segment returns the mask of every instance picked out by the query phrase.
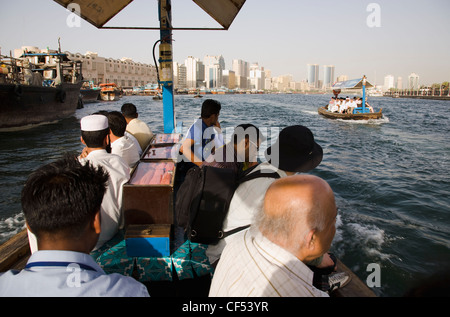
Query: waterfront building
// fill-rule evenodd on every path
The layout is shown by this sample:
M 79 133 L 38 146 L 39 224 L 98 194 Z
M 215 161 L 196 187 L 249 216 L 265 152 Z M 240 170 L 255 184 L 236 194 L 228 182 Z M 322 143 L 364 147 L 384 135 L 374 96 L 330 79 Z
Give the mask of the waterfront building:
M 415 73 L 411 73 L 408 78 L 408 88 L 411 90 L 415 90 L 419 89 L 419 75 L 418 75 Z
M 401 90 L 403 89 L 403 86 L 402 77 L 399 77 L 397 78 L 396 89 Z
M 208 64 L 210 65 L 205 65 L 205 78 L 206 88 L 210 89 L 219 88 L 222 84 L 222 70 L 220 65 L 218 64 Z
M 336 81 L 339 82 L 347 81 L 348 79 L 348 75 L 341 75 L 339 76 L 338 76 Z
M 82 63 L 84 80 L 91 81 L 96 85 L 103 83 L 115 83 L 123 88 L 132 88 L 136 86 L 143 86 L 149 83 L 157 83 L 156 73 L 156 69 L 154 65 L 135 62 L 129 58 L 115 59 L 102 57 L 98 56 L 98 53 L 88 51 L 85 55 L 78 53 L 73 53 L 66 51 L 68 58 L 72 60 L 80 60 Z M 19 58 L 26 51 L 36 53 L 47 53 L 49 49 L 39 49 L 38 47 L 24 46 L 19 49 L 14 49 L 14 57 Z
M 173 62 L 174 76 L 173 75 L 174 88 L 177 89 L 185 89 L 187 88 L 186 79 L 186 67 L 184 64 L 180 64 L 176 62 Z
M 236 79 L 237 79 L 236 84 L 237 88 L 245 89 L 249 89 L 248 88 L 249 85 L 247 81 L 249 76 L 249 63 L 245 61 L 238 59 L 233 59 L 232 62 L 232 69 L 235 73 Z
M 203 61 L 205 72 L 205 80 L 206 88 L 211 89 L 215 88 L 219 88 L 222 84 L 222 73 L 225 68 L 225 63 L 224 59 L 222 55 L 214 56 L 206 55 Z
M 223 86 L 230 89 L 235 89 L 236 87 L 236 79 L 235 72 L 231 70 L 223 70 L 222 73 L 222 86 Z
M 146 64 L 134 61 L 130 58 L 117 59 L 101 57 L 95 52 L 88 52 L 84 55 L 76 53 L 65 52 L 71 60 L 81 60 L 83 63 L 83 76 L 86 81 L 91 81 L 96 85 L 103 83 L 115 83 L 125 89 L 129 89 L 135 87 L 142 87 L 149 83 L 157 83 L 156 69 L 154 65 Z
M 250 83 L 249 78 L 244 76 L 237 76 L 236 74 L 235 79 L 235 84 L 236 88 L 245 90 L 248 89 L 249 89 Z
M 319 88 L 319 65 L 317 64 L 307 64 L 307 81 L 310 87 L 311 88 L 315 89 Z
M 296 82 L 294 81 L 290 82 L 289 87 L 291 90 L 296 91 L 308 91 L 309 89 L 309 85 L 306 81 L 302 80 L 304 81 Z
M 203 63 L 205 66 L 219 64 L 220 68 L 223 70 L 225 70 L 225 61 L 222 55 L 215 56 L 207 55 L 204 58 Z
M 388 91 L 392 88 L 395 88 L 394 83 L 395 82 L 394 77 L 393 75 L 386 75 L 384 79 L 383 91 Z
M 333 65 L 324 65 L 324 75 L 323 84 L 322 88 L 324 89 L 331 88 L 331 87 L 334 83 L 335 79 L 335 66 Z
M 266 76 L 265 81 L 265 85 L 264 83 L 265 89 L 266 90 L 272 90 L 274 89 L 273 84 L 273 79 L 271 77 L 267 78 Z
M 185 60 L 186 74 L 186 88 L 191 89 L 195 89 L 204 85 L 205 75 L 205 69 L 203 63 L 197 58 L 195 58 L 191 56 L 190 56 Z
M 258 63 L 255 63 L 250 66 L 249 78 L 250 80 L 250 89 L 257 90 L 264 90 L 265 88 L 265 73 L 264 68 L 259 66 Z
M 284 75 L 276 77 L 273 78 L 273 87 L 275 90 L 282 91 L 288 91 L 290 86 L 290 84 L 293 80 L 293 76 L 290 74 L 286 74 L 288 75 Z

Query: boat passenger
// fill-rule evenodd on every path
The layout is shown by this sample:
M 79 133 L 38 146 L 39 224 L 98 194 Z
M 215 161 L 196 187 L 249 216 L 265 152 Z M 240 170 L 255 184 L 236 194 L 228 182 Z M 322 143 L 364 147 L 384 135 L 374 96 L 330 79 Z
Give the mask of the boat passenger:
M 359 96 L 356 102 L 357 103 L 357 107 L 362 107 L 362 100 Z
M 27 226 L 36 235 L 39 250 L 31 255 L 23 271 L 13 270 L 0 274 L 0 297 L 75 297 L 82 296 L 97 297 L 101 296 L 118 297 L 150 297 L 147 288 L 135 279 L 117 273 L 106 274 L 89 254 L 96 244 L 101 232 L 101 222 L 100 207 L 109 181 L 106 169 L 89 163 L 81 164 L 75 157 L 68 156 L 40 168 L 30 175 L 22 191 L 22 206 Z
M 232 136 L 230 142 L 219 148 L 204 161 L 202 165 L 211 166 L 221 168 L 226 168 L 233 169 L 237 175 L 258 164 L 257 157 L 260 144 L 265 140 L 265 138 L 257 127 L 251 124 L 241 124 L 235 128 Z
M 139 119 L 138 118 L 138 114 L 137 109 L 135 105 L 131 103 L 126 103 L 121 107 L 121 111 L 127 122 L 127 127 L 126 131 L 133 135 L 138 141 L 143 152 L 146 149 L 151 140 L 153 136 L 153 132 L 147 124 Z
M 366 106 L 372 114 L 373 112 L 374 114 L 374 110 L 372 106 L 366 102 Z
M 127 123 L 123 115 L 118 111 L 112 111 L 107 114 L 108 122 L 110 130 L 109 136 L 111 144 L 111 153 L 120 156 L 127 163 L 130 168 L 133 168 L 140 159 L 139 150 L 140 147 L 133 142 L 125 133 L 127 127 Z
M 201 166 L 206 158 L 213 153 L 216 148 L 219 148 L 224 145 L 222 132 L 220 123 L 218 119 L 220 114 L 221 106 L 219 101 L 211 99 L 206 99 L 202 104 L 201 111 L 201 115 L 189 128 L 180 146 L 174 190 L 176 192 L 179 186 L 183 183 L 188 170 L 196 165 Z
M 91 115 L 82 118 L 80 122 L 81 128 L 81 142 L 87 146 L 87 157 L 79 158 L 82 163 L 90 162 L 95 166 L 101 166 L 105 168 L 109 174 L 109 178 L 108 187 L 103 200 L 101 208 L 102 224 L 102 230 L 96 246 L 94 250 L 99 248 L 113 237 L 123 225 L 122 205 L 123 185 L 130 179 L 130 169 L 123 159 L 117 155 L 108 153 L 106 149 L 108 142 L 109 127 L 108 120 L 105 115 Z
M 282 130 L 276 142 L 266 150 L 265 155 L 267 161 L 260 164 L 251 171 L 249 175 L 254 172 L 259 171 L 266 171 L 270 173 L 276 172 L 282 177 L 310 171 L 319 165 L 322 160 L 323 155 L 323 151 L 320 145 L 315 142 L 313 134 L 309 128 L 299 125 L 286 127 Z M 223 232 L 229 232 L 237 228 L 252 224 L 262 207 L 265 193 L 267 189 L 275 180 L 274 178 L 260 178 L 248 181 L 238 186 L 230 203 L 229 210 L 223 224 Z M 230 235 L 225 238 L 220 240 L 216 245 L 209 245 L 206 253 L 212 266 L 216 265 L 226 244 L 233 235 Z M 328 253 L 322 258 L 315 261 L 314 265 L 318 267 L 328 267 L 334 264 Z
M 337 210 L 333 192 L 327 182 L 317 176 L 307 175 L 296 175 L 279 179 L 272 183 L 265 194 L 264 203 L 255 224 L 248 229 L 233 236 L 225 248 L 213 276 L 209 296 L 217 297 L 328 297 L 328 293 L 320 290 L 313 286 L 313 273 L 305 263 L 321 256 L 328 251 L 336 231 L 336 222 Z M 339 285 L 344 285 L 349 279 L 349 275 L 338 273 L 342 277 Z M 334 285 L 330 285 L 329 293 L 333 290 Z
M 333 107 L 336 101 L 335 99 L 336 99 L 335 97 L 331 97 L 331 100 L 330 100 L 328 105 L 327 108 L 328 111 L 332 111 L 332 107 Z
M 350 103 L 350 101 L 349 97 L 347 97 L 342 104 L 340 108 L 339 113 L 347 113 L 347 110 Z
M 332 112 L 336 113 L 340 111 L 341 100 L 338 100 L 338 99 L 334 102 L 336 103 L 332 106 L 331 111 Z
M 196 120 L 190 127 L 188 130 L 180 148 L 181 157 L 181 161 L 190 165 L 194 164 L 200 166 L 201 166 L 204 160 L 212 153 L 214 149 L 224 145 L 223 140 L 220 123 L 218 119 L 220 114 L 221 106 L 220 102 L 212 99 L 207 99 L 202 104 L 201 113 L 201 117 Z
M 352 114 L 353 114 L 353 110 L 357 107 L 357 97 L 353 97 L 353 98 L 350 103 L 347 110 L 347 113 Z

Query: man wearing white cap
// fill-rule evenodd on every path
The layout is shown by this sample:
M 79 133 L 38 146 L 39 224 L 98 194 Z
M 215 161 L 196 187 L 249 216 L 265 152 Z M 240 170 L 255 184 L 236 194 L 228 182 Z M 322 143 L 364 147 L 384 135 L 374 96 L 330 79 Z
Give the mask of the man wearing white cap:
M 90 115 L 81 119 L 81 142 L 86 145 L 87 156 L 79 159 L 82 162 L 90 161 L 95 167 L 99 165 L 106 169 L 109 174 L 108 186 L 101 207 L 101 233 L 97 244 L 94 250 L 98 249 L 106 242 L 112 238 L 123 225 L 123 217 L 121 207 L 122 203 L 123 185 L 130 179 L 130 169 L 123 159 L 117 155 L 108 153 L 107 154 L 106 147 L 108 143 L 109 128 L 107 116 L 102 115 Z

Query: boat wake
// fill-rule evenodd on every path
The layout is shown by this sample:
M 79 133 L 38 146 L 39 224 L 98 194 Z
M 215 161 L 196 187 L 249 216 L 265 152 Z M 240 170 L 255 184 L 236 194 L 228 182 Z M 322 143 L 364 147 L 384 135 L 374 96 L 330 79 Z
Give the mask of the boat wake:
M 23 214 L 21 211 L 21 213 L 9 218 L 0 221 L 0 244 L 4 243 L 5 242 L 10 238 L 21 231 L 26 227 L 25 223 L 25 219 Z
M 360 120 L 350 120 L 336 119 L 336 121 L 343 122 L 351 124 L 363 124 L 378 125 L 385 124 L 390 122 L 389 118 L 387 116 L 383 115 L 383 117 L 379 119 Z
M 351 249 L 356 249 L 362 251 L 367 258 L 386 260 L 392 256 L 383 252 L 383 247 L 387 239 L 385 231 L 374 225 L 368 224 L 363 224 L 351 222 L 348 222 L 342 219 L 341 215 L 338 215 L 336 221 L 336 233 L 332 244 L 334 251 L 337 255 L 341 257 L 345 254 L 344 250 L 349 248 L 351 245 Z

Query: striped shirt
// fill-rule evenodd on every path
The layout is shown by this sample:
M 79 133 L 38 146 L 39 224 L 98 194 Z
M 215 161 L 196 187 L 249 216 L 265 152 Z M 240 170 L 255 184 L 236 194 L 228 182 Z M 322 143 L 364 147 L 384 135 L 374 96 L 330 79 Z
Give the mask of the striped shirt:
M 247 230 L 234 235 L 225 248 L 214 274 L 209 294 L 210 297 L 328 297 L 327 294 L 317 289 L 312 285 L 313 273 L 306 265 L 289 252 L 263 236 L 257 228 L 252 227 Z

